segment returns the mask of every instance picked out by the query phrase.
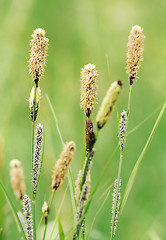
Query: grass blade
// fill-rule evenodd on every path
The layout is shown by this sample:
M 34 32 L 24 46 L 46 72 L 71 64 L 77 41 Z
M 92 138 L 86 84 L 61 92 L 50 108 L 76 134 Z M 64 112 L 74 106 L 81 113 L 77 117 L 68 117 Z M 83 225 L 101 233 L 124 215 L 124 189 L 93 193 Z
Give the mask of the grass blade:
M 61 240 L 65 240 L 65 236 L 61 222 L 59 215 L 58 217 L 57 215 L 58 223 L 59 235 L 59 239 Z
M 1 182 L 0 181 L 0 185 L 8 202 L 10 206 L 14 217 L 16 222 L 20 229 L 22 233 L 24 239 L 26 240 L 26 238 L 25 233 L 19 218 L 17 214 L 17 212 L 8 194 L 5 188 Z
M 119 217 L 121 213 L 124 208 L 125 205 L 131 190 L 135 180 L 137 174 L 141 163 L 145 153 L 147 150 L 150 144 L 155 131 L 162 117 L 166 107 L 166 102 L 165 102 L 162 108 L 154 125 L 152 130 L 146 143 L 143 150 L 140 155 L 134 167 L 127 184 L 122 201 L 120 208 L 119 215 Z

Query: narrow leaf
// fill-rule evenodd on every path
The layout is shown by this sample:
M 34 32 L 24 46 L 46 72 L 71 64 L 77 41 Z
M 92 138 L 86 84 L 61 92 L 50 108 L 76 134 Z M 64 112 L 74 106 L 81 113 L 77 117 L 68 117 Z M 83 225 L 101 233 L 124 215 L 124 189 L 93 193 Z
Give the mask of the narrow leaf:
M 60 218 L 61 217 L 57 216 L 58 222 L 59 236 L 60 240 L 65 240 L 65 236 L 61 222 Z

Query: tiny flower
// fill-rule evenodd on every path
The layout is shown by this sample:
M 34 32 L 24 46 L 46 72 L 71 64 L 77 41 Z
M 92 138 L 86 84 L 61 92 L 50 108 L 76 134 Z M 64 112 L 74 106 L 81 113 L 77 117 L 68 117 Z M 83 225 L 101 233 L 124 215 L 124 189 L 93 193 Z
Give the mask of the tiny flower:
M 52 187 L 53 191 L 56 191 L 62 183 L 64 179 L 69 165 L 73 157 L 75 150 L 75 143 L 73 141 L 69 141 L 71 142 L 66 143 L 58 161 L 56 163 L 53 171 L 52 180 Z
M 24 177 L 23 168 L 21 166 L 21 162 L 17 160 L 16 161 L 15 159 L 10 162 L 10 174 L 12 187 L 15 195 L 18 199 L 22 199 L 24 194 L 25 194 L 25 186 Z
M 127 45 L 128 49 L 127 56 L 127 72 L 129 77 L 130 85 L 132 85 L 137 75 L 139 67 L 140 67 L 140 63 L 143 59 L 143 42 L 145 38 L 145 37 L 142 32 L 143 32 L 143 29 L 139 26 L 137 25 L 132 27 L 128 40 L 128 44 Z
M 27 240 L 33 240 L 33 233 L 32 218 L 31 206 L 30 199 L 28 196 L 28 195 L 25 194 L 23 198 L 23 211 L 26 221 L 26 234 Z
M 48 203 L 44 201 L 44 203 L 42 207 L 42 212 L 44 216 L 45 222 L 45 224 L 47 224 L 47 220 L 49 213 L 50 209 Z
M 98 75 L 96 71 L 96 66 L 93 64 L 89 64 L 85 65 L 81 72 L 81 109 L 84 110 L 88 118 L 90 116 L 94 108 L 94 106 L 96 102 L 96 88 L 97 77 Z
M 35 87 L 33 86 L 31 91 L 29 101 L 30 115 L 32 122 L 33 120 L 33 113 L 35 98 Z M 36 101 L 35 106 L 34 121 L 35 121 L 37 117 L 38 111 L 40 105 L 41 91 L 41 90 L 39 86 L 36 90 Z
M 113 108 L 117 100 L 122 87 L 122 83 L 119 79 L 118 81 L 113 82 L 108 90 L 106 95 L 103 100 L 97 115 L 96 120 L 98 129 L 101 129 L 105 124 L 111 116 L 112 112 L 113 112 Z
M 33 194 L 36 194 L 36 190 L 38 182 L 40 172 L 41 162 L 42 147 L 43 133 L 43 128 L 42 124 L 38 124 L 37 126 L 36 133 L 36 138 L 34 150 L 33 162 L 32 173 L 33 190 Z
M 78 174 L 77 178 L 75 182 L 75 197 L 78 203 L 80 196 L 80 187 L 82 176 L 82 174 L 81 169 Z M 89 188 L 89 193 L 90 191 L 90 187 L 91 179 L 90 172 L 89 170 L 86 178 L 85 184 L 88 184 Z
M 31 46 L 30 58 L 29 65 L 29 70 L 35 82 L 37 87 L 38 87 L 38 82 L 41 76 L 42 77 L 44 73 L 44 67 L 46 64 L 45 57 L 46 59 L 47 54 L 48 44 L 48 40 L 45 36 L 45 32 L 43 29 L 39 28 L 39 29 L 34 30 L 34 32 L 32 35 L 32 39 L 30 44 Z
M 123 150 L 125 141 L 126 129 L 127 118 L 127 114 L 125 110 L 121 113 L 121 118 L 119 123 L 120 125 L 120 145 L 122 150 Z

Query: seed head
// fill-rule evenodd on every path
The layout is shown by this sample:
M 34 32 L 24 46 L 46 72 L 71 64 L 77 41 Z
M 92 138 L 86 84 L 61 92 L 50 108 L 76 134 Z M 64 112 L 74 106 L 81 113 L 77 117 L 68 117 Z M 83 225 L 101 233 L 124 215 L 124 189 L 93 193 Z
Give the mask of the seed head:
M 18 199 L 22 199 L 24 194 L 25 194 L 25 186 L 24 177 L 23 168 L 21 166 L 21 162 L 15 159 L 10 162 L 10 174 L 12 187 L 15 195 Z
M 30 115 L 32 122 L 33 120 L 33 113 L 35 98 L 35 87 L 33 86 L 31 91 L 29 101 Z M 34 121 L 36 120 L 40 104 L 41 92 L 41 90 L 39 86 L 36 90 L 36 97 L 35 112 Z
M 126 128 L 127 118 L 127 114 L 125 110 L 121 113 L 121 118 L 119 123 L 120 125 L 120 145 L 122 150 L 123 150 L 125 142 Z
M 42 147 L 43 133 L 43 128 L 42 124 L 38 124 L 37 126 L 36 133 L 36 137 L 34 151 L 33 161 L 32 174 L 33 190 L 33 194 L 36 194 L 36 189 L 38 184 L 39 174 L 40 176 L 41 160 Z
M 44 217 L 48 217 L 49 213 L 49 206 L 47 202 L 45 200 L 44 203 L 42 207 L 42 212 L 44 216 Z
M 34 30 L 34 32 L 32 35 L 32 39 L 30 44 L 31 48 L 29 66 L 29 70 L 33 78 L 38 87 L 38 82 L 41 76 L 42 77 L 44 73 L 44 67 L 46 64 L 45 57 L 46 59 L 47 54 L 48 44 L 48 40 L 45 36 L 45 31 L 41 28 Z
M 86 123 L 86 146 L 89 150 L 90 151 L 91 151 L 93 147 L 96 140 L 95 134 L 93 130 L 93 124 L 90 118 Z
M 108 90 L 106 95 L 103 100 L 97 115 L 96 120 L 98 129 L 101 129 L 105 124 L 111 116 L 112 112 L 113 112 L 113 108 L 117 100 L 122 87 L 122 83 L 119 79 L 118 81 L 113 82 Z
M 77 178 L 75 182 L 75 197 L 77 201 L 79 201 L 80 195 L 80 188 L 82 176 L 82 171 L 80 170 L 78 174 Z M 89 192 L 90 192 L 90 188 L 91 180 L 90 172 L 89 170 L 86 178 L 85 184 L 88 184 L 89 188 Z M 87 197 L 87 199 L 89 195 L 88 193 Z
M 132 27 L 128 40 L 128 44 L 127 45 L 128 49 L 127 56 L 127 71 L 130 83 L 131 86 L 137 75 L 139 67 L 140 67 L 140 63 L 143 59 L 143 42 L 145 38 L 145 37 L 143 34 L 143 29 L 139 26 L 137 25 Z
M 25 194 L 23 198 L 23 211 L 26 221 L 26 234 L 27 240 L 33 240 L 33 233 L 32 218 L 31 206 L 30 199 L 28 196 L 28 195 Z
M 84 66 L 85 67 L 81 69 L 81 109 L 84 110 L 88 118 L 91 115 L 94 108 L 94 106 L 96 102 L 96 88 L 97 77 L 98 75 L 96 71 L 96 66 L 93 64 L 88 64 Z
M 120 178 L 119 183 L 118 185 L 118 180 L 116 179 L 115 181 L 113 194 L 111 195 L 113 195 L 112 208 L 112 218 L 111 222 L 113 223 L 111 231 L 114 237 L 116 231 L 117 221 L 118 223 L 118 218 L 120 203 L 120 199 L 121 195 L 120 192 L 121 184 L 121 180 Z M 114 214 L 115 211 L 115 216 Z M 114 216 L 114 220 L 113 218 Z
M 73 141 L 69 141 L 71 142 L 66 143 L 58 161 L 57 161 L 53 171 L 52 180 L 52 187 L 53 191 L 56 191 L 62 183 L 65 177 L 67 170 L 68 167 L 73 157 L 75 150 L 75 143 Z

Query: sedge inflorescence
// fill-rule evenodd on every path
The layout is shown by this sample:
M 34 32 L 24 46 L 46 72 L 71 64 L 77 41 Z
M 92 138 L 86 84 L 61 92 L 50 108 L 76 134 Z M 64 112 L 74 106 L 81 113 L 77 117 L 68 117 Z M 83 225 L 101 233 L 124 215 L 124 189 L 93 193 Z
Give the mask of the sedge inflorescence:
M 26 223 L 26 234 L 27 240 L 33 240 L 33 232 L 32 219 L 31 204 L 29 196 L 26 193 L 23 198 L 23 212 L 25 217 Z
M 132 27 L 128 40 L 128 44 L 127 45 L 128 49 L 127 56 L 127 71 L 130 83 L 131 86 L 137 75 L 139 67 L 140 67 L 140 63 L 143 59 L 143 42 L 145 38 L 145 37 L 143 34 L 143 29 L 139 26 L 137 25 Z
M 62 183 L 64 179 L 69 165 L 73 157 L 76 147 L 74 142 L 73 141 L 69 141 L 71 142 L 66 143 L 58 161 L 56 163 L 53 171 L 52 180 L 52 187 L 53 191 L 56 191 Z
M 44 66 L 46 65 L 46 61 L 45 59 L 47 55 L 48 44 L 48 40 L 45 36 L 45 31 L 41 28 L 37 28 L 39 29 L 34 30 L 34 32 L 32 35 L 32 39 L 30 44 L 31 46 L 30 58 L 29 65 L 29 70 L 33 78 L 33 79 L 37 85 L 38 85 L 39 78 L 43 76 L 44 72 Z
M 96 102 L 96 92 L 97 87 L 96 85 L 97 81 L 97 77 L 98 75 L 96 71 L 96 66 L 93 64 L 88 64 L 84 66 L 85 67 L 81 69 L 81 109 L 84 110 L 88 118 L 92 114 L 94 107 L 94 106 Z

